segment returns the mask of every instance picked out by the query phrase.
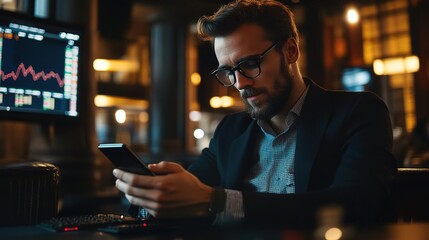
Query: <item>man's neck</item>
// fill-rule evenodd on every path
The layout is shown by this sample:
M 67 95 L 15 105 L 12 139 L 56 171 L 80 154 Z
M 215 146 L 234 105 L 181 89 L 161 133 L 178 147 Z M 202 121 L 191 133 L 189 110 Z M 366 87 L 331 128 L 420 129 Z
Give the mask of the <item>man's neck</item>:
M 292 108 L 300 98 L 304 92 L 306 88 L 306 86 L 303 79 L 300 80 L 302 81 L 297 81 L 297 83 L 294 88 L 289 99 L 285 105 L 285 106 L 281 112 L 274 116 L 270 119 L 269 123 L 272 128 L 277 134 L 281 133 L 285 131 L 287 127 L 286 124 L 286 118 Z

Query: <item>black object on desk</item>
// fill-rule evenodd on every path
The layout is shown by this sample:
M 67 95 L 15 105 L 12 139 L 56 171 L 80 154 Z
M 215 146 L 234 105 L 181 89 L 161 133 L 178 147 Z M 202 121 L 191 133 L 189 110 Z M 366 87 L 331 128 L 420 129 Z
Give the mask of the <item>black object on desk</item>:
M 2 194 L 0 200 L 0 211 L 1 215 L 0 222 L 0 226 L 14 226 L 33 225 L 43 220 L 48 219 L 57 215 L 58 203 L 59 181 L 60 175 L 59 168 L 52 164 L 43 162 L 22 162 L 24 163 L 0 164 L 0 193 Z

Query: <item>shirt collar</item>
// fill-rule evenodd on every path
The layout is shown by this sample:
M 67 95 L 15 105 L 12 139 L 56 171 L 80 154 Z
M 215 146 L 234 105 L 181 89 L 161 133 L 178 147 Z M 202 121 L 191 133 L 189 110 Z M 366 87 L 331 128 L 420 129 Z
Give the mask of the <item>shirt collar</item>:
M 306 98 L 307 92 L 308 94 L 309 85 L 307 85 L 305 90 L 298 100 L 291 109 L 284 120 L 285 122 L 288 129 L 296 120 L 301 114 L 302 108 Z M 268 122 L 268 121 L 261 120 L 257 120 L 257 123 L 265 134 L 270 134 L 275 135 L 273 130 Z

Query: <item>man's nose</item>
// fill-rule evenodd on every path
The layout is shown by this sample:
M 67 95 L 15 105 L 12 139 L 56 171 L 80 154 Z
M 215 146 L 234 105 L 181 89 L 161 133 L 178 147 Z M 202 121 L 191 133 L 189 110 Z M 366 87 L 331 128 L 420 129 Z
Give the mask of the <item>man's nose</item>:
M 235 87 L 239 90 L 244 89 L 251 85 L 253 85 L 254 81 L 254 80 L 245 76 L 238 71 L 235 71 L 235 75 L 236 79 Z

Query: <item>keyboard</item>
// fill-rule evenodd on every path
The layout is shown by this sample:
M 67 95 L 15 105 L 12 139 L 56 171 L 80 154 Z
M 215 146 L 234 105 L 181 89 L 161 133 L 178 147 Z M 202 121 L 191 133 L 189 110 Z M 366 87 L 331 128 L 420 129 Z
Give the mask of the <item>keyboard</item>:
M 46 220 L 39 223 L 38 226 L 47 230 L 57 232 L 65 232 L 83 230 L 103 228 L 115 230 L 114 226 L 120 226 L 125 229 L 127 225 L 131 225 L 135 227 L 139 226 L 143 228 L 150 226 L 149 221 L 150 220 L 127 217 L 122 215 L 110 214 L 90 214 L 92 215 L 87 215 L 64 217 L 57 217 Z

